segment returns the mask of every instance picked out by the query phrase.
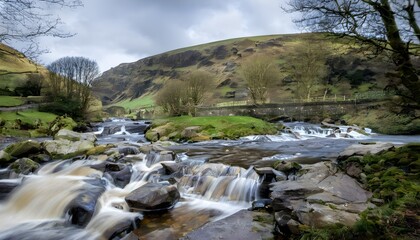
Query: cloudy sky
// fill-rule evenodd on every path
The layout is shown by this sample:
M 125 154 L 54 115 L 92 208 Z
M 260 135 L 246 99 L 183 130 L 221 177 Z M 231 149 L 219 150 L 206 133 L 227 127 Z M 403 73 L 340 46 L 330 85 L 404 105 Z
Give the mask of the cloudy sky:
M 175 49 L 214 41 L 238 37 L 272 34 L 295 33 L 299 31 L 292 22 L 292 17 L 280 8 L 288 1 L 284 0 L 84 0 L 84 6 L 76 9 L 62 9 L 58 13 L 65 25 L 64 29 L 77 34 L 73 37 L 65 39 L 53 38 L 41 38 L 42 46 L 49 49 L 50 53 L 41 56 L 42 63 L 47 64 L 61 57 L 68 56 L 83 56 L 97 61 L 101 71 L 105 71 L 122 63 L 135 61 L 142 58 Z

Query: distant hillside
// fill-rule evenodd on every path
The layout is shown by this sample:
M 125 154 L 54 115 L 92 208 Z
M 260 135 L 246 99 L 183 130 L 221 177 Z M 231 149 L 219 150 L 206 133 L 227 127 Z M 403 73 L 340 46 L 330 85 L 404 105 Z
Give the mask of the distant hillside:
M 32 74 L 46 74 L 46 69 L 42 66 L 36 64 L 27 58 L 26 59 L 25 55 L 12 48 L 0 43 L 0 95 L 8 95 L 15 90 L 16 87 L 19 87 L 24 85 L 28 79 L 28 76 Z
M 176 50 L 145 58 L 133 63 L 124 63 L 105 72 L 94 82 L 94 91 L 104 104 L 113 104 L 126 106 L 129 102 L 141 104 L 150 103 L 157 91 L 166 83 L 175 79 L 182 79 L 183 75 L 198 69 L 210 72 L 215 75 L 216 81 L 215 88 L 210 91 L 206 104 L 211 104 L 235 100 L 239 101 L 249 99 L 246 85 L 240 73 L 239 69 L 243 61 L 255 54 L 261 54 L 271 56 L 276 62 L 283 73 L 268 94 L 271 102 L 276 102 L 288 99 L 295 98 L 296 83 L 292 76 L 291 71 L 295 71 L 290 64 L 291 58 L 300 58 L 296 54 L 296 50 L 314 41 L 320 41 L 326 50 L 329 75 L 322 81 L 329 85 L 328 89 L 320 88 L 313 95 L 320 96 L 349 95 L 370 91 L 383 90 L 393 73 L 394 65 L 387 61 L 385 57 L 379 57 L 370 59 L 361 53 L 361 48 L 345 39 L 327 38 L 325 34 L 313 33 L 307 34 L 273 35 L 241 38 L 225 40 Z M 134 108 L 136 104 L 129 105 Z

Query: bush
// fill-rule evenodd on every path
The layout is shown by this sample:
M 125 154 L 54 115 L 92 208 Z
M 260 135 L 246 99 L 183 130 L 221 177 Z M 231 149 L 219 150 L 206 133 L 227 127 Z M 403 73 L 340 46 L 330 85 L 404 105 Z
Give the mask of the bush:
M 62 97 L 57 99 L 53 102 L 45 105 L 42 105 L 39 107 L 39 111 L 44 112 L 49 112 L 62 116 L 67 115 L 73 118 L 74 119 L 81 119 L 83 116 L 82 105 L 80 101 L 64 97 Z

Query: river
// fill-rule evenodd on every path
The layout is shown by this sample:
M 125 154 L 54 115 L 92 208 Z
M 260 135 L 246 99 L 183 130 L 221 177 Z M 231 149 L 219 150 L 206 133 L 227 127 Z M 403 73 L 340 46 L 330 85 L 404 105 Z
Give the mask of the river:
M 135 151 L 123 157 L 120 166 L 130 167 L 129 180 L 123 184 L 112 179 L 97 168 L 102 162 L 97 159 L 80 157 L 75 159 L 56 161 L 45 164 L 32 175 L 7 175 L 12 179 L 2 179 L 1 182 L 18 183 L 18 187 L 5 199 L 0 204 L 0 239 L 121 239 L 127 231 L 134 229 L 134 233 L 142 239 L 150 239 L 151 233 L 169 230 L 173 236 L 180 237 L 208 222 L 218 220 L 251 206 L 251 202 L 265 197 L 259 188 L 264 179 L 255 172 L 254 168 L 270 166 L 277 160 L 294 161 L 305 165 L 325 160 L 333 160 L 349 145 L 359 142 L 391 142 L 398 145 L 410 142 L 420 142 L 420 136 L 391 136 L 376 134 L 366 128 L 367 136 L 347 129 L 350 127 L 325 128 L 312 124 L 296 122 L 285 124 L 289 130 L 278 135 L 258 136 L 249 136 L 236 140 L 226 141 L 218 140 L 196 143 L 171 144 L 165 143 L 165 149 L 174 153 L 174 160 L 183 170 L 175 175 L 170 175 L 162 170 L 162 164 L 169 160 L 156 152 L 147 154 Z M 181 199 L 172 210 L 156 213 L 148 213 L 132 212 L 124 199 L 129 193 L 148 182 L 157 182 L 168 186 L 175 178 Z M 150 145 L 144 137 L 143 133 L 149 123 L 145 121 L 133 121 L 121 119 L 113 119 L 96 126 L 97 144 L 114 144 L 120 147 L 132 147 L 139 148 Z M 73 211 L 81 206 L 87 212 L 91 211 L 91 215 L 76 215 Z M 9 171 L 3 168 L 0 172 Z

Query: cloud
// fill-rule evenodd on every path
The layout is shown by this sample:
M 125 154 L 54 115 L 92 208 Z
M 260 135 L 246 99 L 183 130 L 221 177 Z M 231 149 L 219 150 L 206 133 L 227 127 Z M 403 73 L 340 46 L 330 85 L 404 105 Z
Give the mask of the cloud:
M 83 56 L 97 61 L 102 72 L 123 62 L 132 62 L 147 56 L 153 55 L 178 48 L 231 38 L 259 35 L 297 32 L 290 15 L 286 14 L 279 8 L 283 0 L 216 0 L 208 1 L 186 0 L 88 0 L 83 8 L 71 9 L 61 9 L 57 12 L 66 24 L 64 30 L 77 33 L 74 37 L 65 39 L 53 38 L 41 38 L 41 44 L 50 49 L 50 53 L 42 56 L 42 61 L 47 64 L 61 57 L 68 56 Z

